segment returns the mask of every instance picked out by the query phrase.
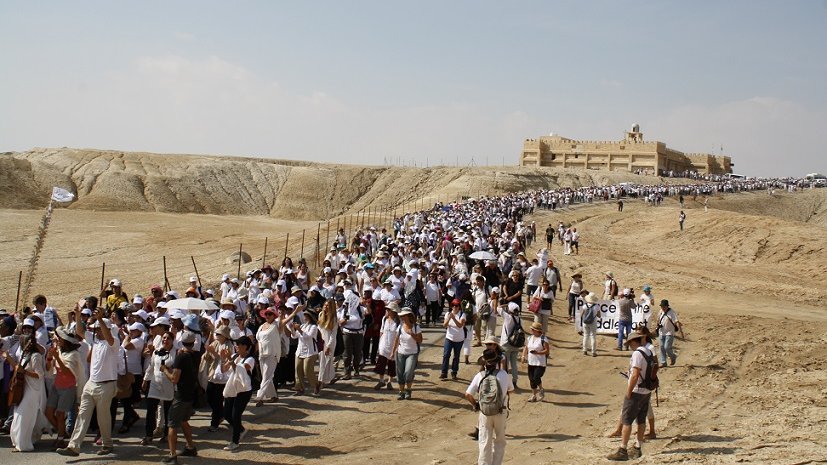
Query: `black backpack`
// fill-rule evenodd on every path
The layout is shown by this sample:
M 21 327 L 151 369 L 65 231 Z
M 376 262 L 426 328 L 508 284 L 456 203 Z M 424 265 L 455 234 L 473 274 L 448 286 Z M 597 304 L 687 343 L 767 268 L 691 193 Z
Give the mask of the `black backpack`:
M 643 374 L 643 378 L 639 385 L 643 388 L 652 391 L 658 389 L 659 385 L 659 380 L 657 375 L 658 369 L 658 363 L 654 355 L 655 354 L 649 354 L 644 350 L 638 348 L 635 352 L 640 352 L 644 357 L 647 363 L 646 371 Z
M 507 339 L 507 343 L 512 347 L 518 349 L 524 347 L 526 339 L 525 333 L 521 325 L 521 320 L 518 312 L 516 315 L 511 315 L 515 318 L 516 326 L 512 330 Z

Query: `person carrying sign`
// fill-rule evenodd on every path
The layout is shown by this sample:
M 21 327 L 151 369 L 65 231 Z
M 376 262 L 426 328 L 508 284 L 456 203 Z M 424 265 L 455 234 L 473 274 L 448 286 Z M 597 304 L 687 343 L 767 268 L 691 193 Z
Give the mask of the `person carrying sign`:
M 513 389 L 509 375 L 503 370 L 499 368 L 500 357 L 495 349 L 486 349 L 483 353 L 484 370 L 476 374 L 465 393 L 465 397 L 472 406 L 474 410 L 479 412 L 478 424 L 479 430 L 479 446 L 478 465 L 497 465 L 502 463 L 506 446 L 505 430 L 506 426 L 508 399 Z

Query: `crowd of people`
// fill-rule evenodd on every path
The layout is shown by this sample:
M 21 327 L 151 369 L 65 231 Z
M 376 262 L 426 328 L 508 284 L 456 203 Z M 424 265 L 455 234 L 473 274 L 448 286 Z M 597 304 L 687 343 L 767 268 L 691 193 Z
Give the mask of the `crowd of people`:
M 231 452 L 241 448 L 246 431 L 242 418 L 252 402 L 256 407 L 279 401 L 281 394 L 324 396 L 339 380 L 365 380 L 369 369 L 375 374 L 375 389 L 397 391 L 400 402 L 416 397 L 418 359 L 423 345 L 423 328 L 441 328 L 445 331 L 440 379 L 457 378 L 460 361 L 479 364 L 480 368 L 465 395 L 478 411 L 479 463 L 500 463 L 504 454 L 508 397 L 519 388 L 520 362 L 525 363 L 531 403 L 544 400 L 543 376 L 550 350 L 547 332 L 555 301 L 562 297 L 570 323 L 579 313 L 583 330 L 583 354 L 596 356 L 595 334 L 600 315 L 594 308 L 599 295 L 586 289 L 580 273 L 564 278 L 552 259 L 554 234 L 560 238 L 561 254 L 579 254 L 579 234 L 573 226 L 547 227 L 545 247 L 531 249 L 537 235 L 536 225 L 523 219 L 537 208 L 554 209 L 577 203 L 632 197 L 695 195 L 729 189 L 728 181 L 698 186 L 612 186 L 525 192 L 444 204 L 396 218 L 390 230 L 367 227 L 351 234 L 340 230 L 316 274 L 303 258 L 295 264 L 286 257 L 278 267 L 267 265 L 236 278 L 226 274 L 212 290 L 193 277 L 183 294 L 159 285 L 129 297 L 121 281 L 112 278 L 100 293 L 81 298 L 70 312 L 59 312 L 41 294 L 21 313 L 0 315 L 4 388 L 13 402 L 0 413 L 5 420 L 1 430 L 10 436 L 14 451 L 30 451 L 45 432 L 55 432 L 54 449 L 65 456 L 78 456 L 88 431 L 94 431 L 99 456 L 113 453 L 112 434 L 130 434 L 143 409 L 142 446 L 157 440 L 167 442 L 166 464 L 198 453 L 189 421 L 196 408 L 210 411 L 209 433 L 226 423 L 232 433 L 224 450 Z M 646 394 L 637 385 L 648 381 L 657 358 L 661 367 L 675 363 L 674 338 L 683 327 L 667 300 L 662 300 L 656 335 L 646 333 L 645 340 L 659 342 L 659 358 L 653 345 L 648 354 L 633 355 L 628 409 L 624 402 L 621 433 L 626 446 L 629 422 L 647 418 L 648 399 L 632 398 L 632 393 Z M 631 310 L 635 299 L 632 287 L 621 290 L 611 272 L 607 272 L 603 298 L 621 299 L 618 350 L 629 347 L 636 353 L 642 337 L 631 333 Z M 737 184 L 737 191 L 766 188 L 768 181 Z M 653 306 L 651 286 L 644 286 L 639 300 Z M 472 360 L 472 348 L 485 346 L 482 357 Z M 534 318 L 526 333 L 522 326 L 525 315 Z M 179 452 L 178 432 L 183 434 L 185 445 Z

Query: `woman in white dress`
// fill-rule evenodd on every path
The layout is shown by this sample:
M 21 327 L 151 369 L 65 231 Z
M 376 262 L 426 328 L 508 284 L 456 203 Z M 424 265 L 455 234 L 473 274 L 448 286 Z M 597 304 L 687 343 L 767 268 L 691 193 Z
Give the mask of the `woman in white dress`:
M 45 417 L 45 406 L 46 396 L 44 379 L 45 375 L 45 368 L 44 357 L 40 352 L 41 348 L 33 336 L 21 336 L 20 345 L 22 349 L 19 364 L 7 353 L 2 354 L 6 361 L 20 373 L 24 374 L 25 386 L 21 403 L 15 407 L 10 433 L 10 437 L 13 447 L 12 452 L 28 452 L 34 450 L 33 443 L 41 437 L 41 428 L 49 424 Z
M 258 348 L 260 366 L 262 379 L 260 388 L 255 397 L 257 407 L 262 406 L 265 401 L 270 402 L 274 402 L 278 400 L 278 393 L 274 383 L 274 376 L 277 364 L 281 356 L 281 323 L 276 317 L 275 309 L 271 307 L 261 310 L 260 315 L 267 321 L 260 326 L 256 334 L 256 341 Z
M 382 320 L 380 328 L 380 334 L 377 352 L 378 356 L 374 371 L 379 375 L 379 381 L 375 387 L 376 391 L 385 387 L 388 391 L 393 389 L 391 378 L 396 374 L 396 363 L 395 359 L 392 355 L 401 322 L 398 315 L 399 307 L 396 302 L 392 302 L 386 306 L 386 313 Z
M 324 347 L 319 356 L 320 366 L 318 379 L 320 389 L 327 385 L 332 384 L 336 378 L 335 359 L 334 353 L 336 349 L 338 328 L 335 301 L 331 299 L 324 304 L 319 317 L 318 327 L 322 337 Z

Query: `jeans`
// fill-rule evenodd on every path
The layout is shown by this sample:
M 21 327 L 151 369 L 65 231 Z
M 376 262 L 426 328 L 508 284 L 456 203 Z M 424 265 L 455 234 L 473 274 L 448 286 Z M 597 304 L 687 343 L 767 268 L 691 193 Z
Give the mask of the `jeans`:
M 506 411 L 497 415 L 487 416 L 480 411 L 478 421 L 479 434 L 478 443 L 479 450 L 478 459 L 478 465 L 498 465 L 502 463 L 506 446 L 506 441 L 505 432 L 507 416 Z
M 674 363 L 677 357 L 676 356 L 673 349 L 674 335 L 660 335 L 659 338 L 660 364 L 665 366 L 667 357 L 668 356 L 671 362 Z
M 460 341 L 456 342 L 445 339 L 444 344 L 441 372 L 442 375 L 447 375 L 448 369 L 448 362 L 452 351 L 453 353 L 453 359 L 451 365 L 451 371 L 454 376 L 458 373 L 459 367 L 460 350 L 462 349 L 464 341 Z
M 596 354 L 596 337 L 597 325 L 593 323 L 594 324 L 582 324 L 583 332 L 582 349 L 584 353 L 590 350 L 591 354 Z
M 518 359 L 519 355 L 523 350 L 512 347 L 506 343 L 502 346 L 506 357 L 508 371 L 511 376 L 513 385 L 516 386 L 518 378 Z
M 363 342 L 364 336 L 360 333 L 348 333 L 343 333 L 344 351 L 344 366 L 346 373 L 350 374 L 352 370 L 359 371 L 362 355 Z
M 575 312 L 577 294 L 568 293 L 568 316 L 573 319 Z
M 238 444 L 240 440 L 240 435 L 244 429 L 242 425 L 242 415 L 248 403 L 252 396 L 253 392 L 252 390 L 239 393 L 235 397 L 229 398 L 225 398 L 224 403 L 224 416 L 228 421 L 232 428 L 232 443 Z
M 223 413 L 223 401 L 224 403 L 223 391 L 226 385 L 209 382 L 206 391 L 207 400 L 211 410 L 211 419 L 210 426 L 216 428 L 219 426 L 224 417 Z
M 623 345 L 624 337 L 628 337 L 628 336 L 632 331 L 632 321 L 618 320 L 618 335 L 617 339 L 618 343 L 618 349 L 622 349 Z
M 153 398 L 147 398 L 146 403 L 147 409 L 145 427 L 145 437 L 152 437 L 157 421 L 157 417 L 158 407 L 161 402 L 163 402 L 164 417 L 164 422 L 163 429 L 166 436 L 168 412 L 171 405 L 172 401 L 163 401 Z
M 401 354 L 397 352 L 396 357 L 396 368 L 397 380 L 400 390 L 402 390 L 403 386 L 412 384 L 418 360 L 418 353 L 412 354 Z

